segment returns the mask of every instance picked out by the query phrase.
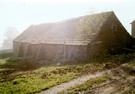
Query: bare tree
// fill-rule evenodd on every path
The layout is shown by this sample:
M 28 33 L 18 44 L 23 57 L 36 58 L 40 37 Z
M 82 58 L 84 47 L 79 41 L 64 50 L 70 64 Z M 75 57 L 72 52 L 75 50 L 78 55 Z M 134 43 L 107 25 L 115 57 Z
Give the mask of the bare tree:
M 105 15 L 102 13 L 96 14 L 96 12 L 95 11 L 91 11 L 89 15 L 84 16 L 77 24 L 77 37 L 84 40 L 91 38 L 91 36 L 95 36 L 99 30 L 101 26 L 102 26 L 104 21 L 105 21 Z
M 8 26 L 4 35 L 6 37 L 3 41 L 3 44 L 2 44 L 4 48 L 12 49 L 13 47 L 13 42 L 12 42 L 14 38 L 15 38 L 20 34 L 15 27 Z

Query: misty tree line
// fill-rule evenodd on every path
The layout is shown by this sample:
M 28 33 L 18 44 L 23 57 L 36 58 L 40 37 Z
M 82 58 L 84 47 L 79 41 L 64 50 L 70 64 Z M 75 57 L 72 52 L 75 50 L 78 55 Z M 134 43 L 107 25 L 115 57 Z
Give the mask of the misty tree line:
M 16 28 L 14 27 L 8 26 L 4 35 L 5 37 L 3 40 L 2 47 L 0 48 L 5 49 L 13 49 L 13 40 L 20 34 Z

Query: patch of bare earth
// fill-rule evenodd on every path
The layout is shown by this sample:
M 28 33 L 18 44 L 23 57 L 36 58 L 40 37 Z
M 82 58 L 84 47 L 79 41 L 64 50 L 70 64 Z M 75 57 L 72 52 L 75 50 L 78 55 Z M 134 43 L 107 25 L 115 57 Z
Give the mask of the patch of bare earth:
M 35 93 L 38 94 L 55 94 L 64 93 L 64 94 L 68 93 L 68 89 L 73 88 L 71 87 L 75 87 L 84 83 L 91 78 L 101 77 L 102 76 L 106 75 L 110 75 L 112 79 L 113 80 L 109 80 L 101 84 L 97 85 L 95 85 L 91 88 L 85 91 L 79 93 L 82 94 L 115 94 L 113 93 L 122 94 L 126 94 L 126 92 L 130 94 L 134 94 L 132 90 L 133 90 L 133 87 L 135 90 L 135 82 L 132 87 L 130 87 L 132 83 L 135 78 L 134 72 L 131 76 L 131 73 L 130 75 L 131 69 L 128 69 L 127 65 L 125 64 L 122 65 L 120 67 L 108 70 L 107 70 L 100 72 L 95 72 L 97 73 L 82 76 L 76 79 L 74 79 L 68 82 L 64 83 L 61 84 L 53 87 L 47 90 L 43 91 L 39 92 L 41 93 Z
M 133 80 L 135 80 L 135 73 L 133 73 L 135 69 L 131 69 L 132 65 L 130 68 L 125 66 L 126 65 L 122 65 L 122 66 L 115 69 L 112 69 L 110 73 L 110 74 L 112 78 L 112 80 L 108 81 L 106 81 L 106 82 L 96 86 L 94 86 L 88 90 L 87 90 L 81 93 L 84 94 L 135 94 L 135 83 L 133 83 Z

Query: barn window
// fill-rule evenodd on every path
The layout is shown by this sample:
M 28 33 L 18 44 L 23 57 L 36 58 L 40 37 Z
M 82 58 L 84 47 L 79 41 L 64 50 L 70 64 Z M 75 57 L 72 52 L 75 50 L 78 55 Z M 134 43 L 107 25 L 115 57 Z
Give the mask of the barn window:
M 117 31 L 117 26 L 116 25 L 112 25 L 111 29 L 113 30 L 111 31 Z

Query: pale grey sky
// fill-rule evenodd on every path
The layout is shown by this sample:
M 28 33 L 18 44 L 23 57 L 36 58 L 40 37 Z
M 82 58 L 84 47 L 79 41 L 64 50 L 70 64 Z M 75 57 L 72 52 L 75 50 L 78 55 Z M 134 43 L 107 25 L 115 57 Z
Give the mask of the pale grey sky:
M 131 33 L 131 28 L 130 21 L 131 23 L 134 19 L 135 21 L 135 0 L 61 0 L 63 1 L 59 0 L 0 0 L 0 44 L 2 43 L 4 36 L 4 34 L 6 31 L 7 26 L 11 26 L 16 28 L 19 32 L 22 32 L 32 24 L 39 24 L 43 23 L 54 22 L 63 20 L 76 17 L 85 15 L 93 9 L 98 12 L 107 11 L 114 11 L 116 15 L 121 22 L 129 33 Z

